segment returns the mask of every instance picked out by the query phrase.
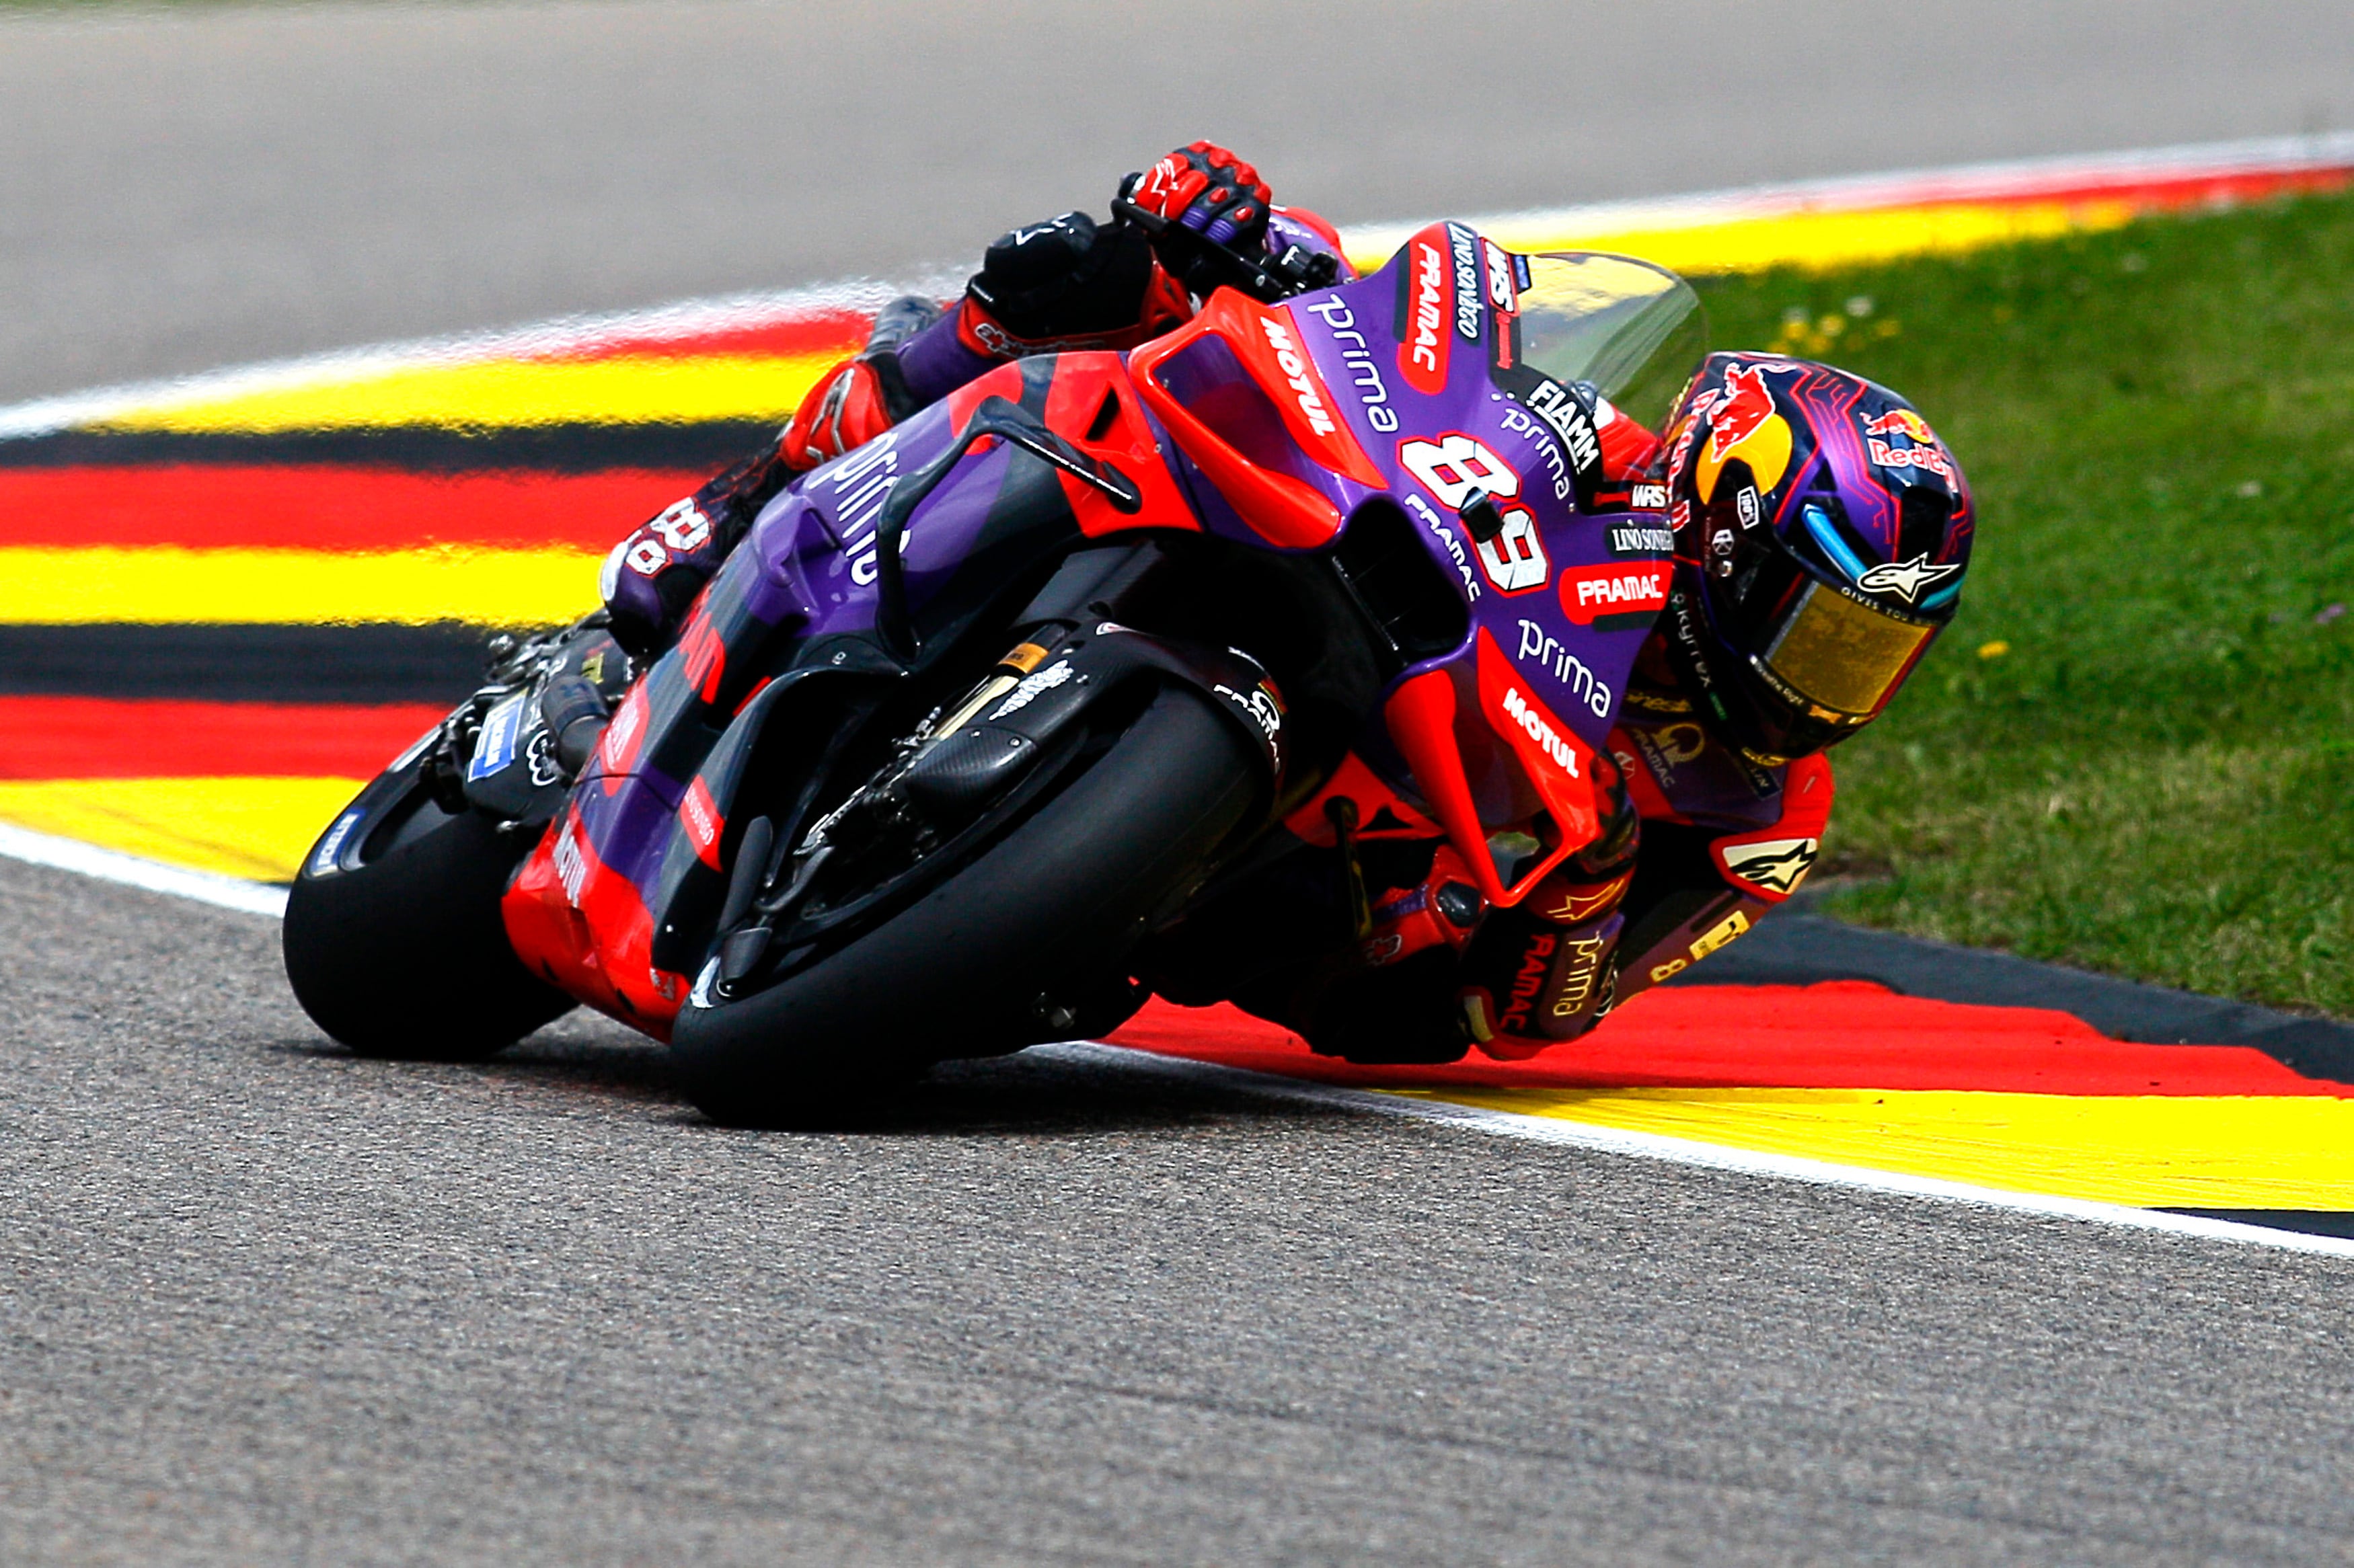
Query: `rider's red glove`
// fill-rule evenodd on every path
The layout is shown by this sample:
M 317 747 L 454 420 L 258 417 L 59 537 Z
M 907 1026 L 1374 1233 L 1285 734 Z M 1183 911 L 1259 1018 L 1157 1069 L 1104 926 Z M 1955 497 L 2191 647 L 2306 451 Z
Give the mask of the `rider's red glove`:
M 886 430 L 896 422 L 891 389 L 885 378 L 889 371 L 897 369 L 896 358 L 885 367 L 880 355 L 862 355 L 846 360 L 824 375 L 811 389 L 781 434 L 778 449 L 787 466 L 803 472 L 850 450 Z
M 1121 195 L 1127 201 L 1223 249 L 1247 255 L 1264 248 L 1272 195 L 1253 166 L 1239 160 L 1232 152 L 1202 140 L 1172 153 L 1123 185 Z M 1201 265 L 1200 257 L 1184 253 L 1164 241 L 1156 245 L 1164 263 L 1199 294 L 1227 280 Z
M 1126 199 L 1162 218 L 1199 233 L 1216 244 L 1233 246 L 1238 238 L 1263 234 L 1272 195 L 1253 166 L 1239 160 L 1235 154 L 1204 140 L 1166 155 L 1135 180 Z

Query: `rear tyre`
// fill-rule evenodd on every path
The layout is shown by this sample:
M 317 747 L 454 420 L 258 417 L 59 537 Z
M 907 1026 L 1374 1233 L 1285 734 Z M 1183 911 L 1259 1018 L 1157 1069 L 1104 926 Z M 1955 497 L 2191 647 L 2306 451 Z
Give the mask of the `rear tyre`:
M 674 1026 L 672 1053 L 686 1094 L 712 1119 L 730 1125 L 791 1126 L 834 1119 L 842 1105 L 943 1058 L 1002 1054 L 1041 1042 L 1100 1034 L 1125 1019 L 1142 1000 L 1122 970 L 1151 916 L 1206 877 L 1217 850 L 1258 800 L 1262 766 L 1234 726 L 1191 689 L 1164 687 L 1108 751 L 1000 841 L 897 915 L 814 965 L 748 997 L 682 1010 Z
M 287 973 L 297 999 L 320 1029 L 363 1056 L 440 1061 L 480 1061 L 571 1010 L 574 1001 L 530 974 L 512 953 L 500 912 L 500 898 L 535 835 L 502 833 L 479 812 L 447 813 L 416 786 L 393 810 L 399 819 L 370 825 L 368 852 L 358 866 L 315 876 L 310 856 L 290 893 L 282 939 Z

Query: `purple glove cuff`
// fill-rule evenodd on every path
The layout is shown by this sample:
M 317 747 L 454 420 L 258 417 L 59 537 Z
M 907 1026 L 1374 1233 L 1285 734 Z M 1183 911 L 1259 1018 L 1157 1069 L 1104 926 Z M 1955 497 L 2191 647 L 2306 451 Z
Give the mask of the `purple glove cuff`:
M 907 339 L 896 350 L 907 389 L 917 408 L 928 407 L 994 366 L 1000 362 L 976 351 L 964 343 L 960 334 L 960 312 L 953 308 Z

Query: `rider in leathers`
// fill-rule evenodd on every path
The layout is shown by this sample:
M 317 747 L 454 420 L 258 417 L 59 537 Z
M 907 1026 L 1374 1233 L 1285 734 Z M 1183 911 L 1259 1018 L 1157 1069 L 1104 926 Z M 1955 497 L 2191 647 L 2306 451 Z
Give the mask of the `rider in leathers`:
M 1511 909 L 1487 909 L 1453 851 L 1433 840 L 1363 846 L 1374 928 L 1353 950 L 1326 940 L 1331 877 L 1296 877 L 1298 901 L 1269 885 L 1191 923 L 1206 932 L 1155 986 L 1181 1001 L 1225 997 L 1300 1032 L 1319 1051 L 1363 1061 L 1448 1061 L 1474 1045 L 1491 1057 L 1516 1060 L 1585 1033 L 1614 1006 L 1725 946 L 1796 890 L 1815 858 L 1834 791 L 1823 749 L 1877 715 L 1951 611 L 1972 523 L 1960 470 L 1903 399 L 1840 372 L 1772 356 L 1715 355 L 1702 368 L 1661 438 L 1601 405 L 1605 461 L 1614 479 L 1668 481 L 1680 563 L 1669 609 L 1639 654 L 1599 772 L 1607 802 L 1602 833 Z M 952 309 L 910 297 L 883 311 L 868 347 L 822 376 L 774 443 L 652 519 L 614 548 L 601 583 L 616 637 L 641 655 L 667 646 L 693 600 L 768 501 L 800 473 L 851 450 L 1002 363 L 1037 353 L 1133 347 L 1181 324 L 1221 281 L 1198 244 L 1156 243 L 1139 224 L 1073 212 L 1002 236 Z M 1812 676 L 1818 687 L 1852 689 L 1841 710 L 1792 690 L 1758 654 L 1788 642 L 1797 613 L 1729 631 L 1744 616 L 1727 596 L 1752 586 L 1768 535 L 1811 530 L 1869 590 L 1875 573 L 1912 573 L 1893 623 L 1811 638 L 1840 659 L 1876 665 Z M 1312 276 L 1351 278 L 1334 228 L 1310 212 L 1276 207 L 1256 170 L 1222 148 L 1197 141 L 1122 184 L 1122 201 L 1214 244 Z M 1861 446 L 1827 430 L 1826 408 L 1873 418 L 1876 484 L 1913 488 L 1883 555 L 1904 565 L 1869 567 L 1870 543 L 1831 513 L 1877 505 L 1850 461 L 1835 485 L 1823 455 Z M 1850 590 L 1831 605 L 1856 618 L 1873 607 Z

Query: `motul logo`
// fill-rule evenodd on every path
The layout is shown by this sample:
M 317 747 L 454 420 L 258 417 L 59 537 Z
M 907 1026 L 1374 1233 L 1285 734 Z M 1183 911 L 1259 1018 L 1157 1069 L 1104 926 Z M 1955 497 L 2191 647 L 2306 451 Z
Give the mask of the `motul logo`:
M 579 905 L 588 869 L 586 856 L 578 840 L 578 826 L 576 821 L 558 839 L 554 853 L 554 865 L 568 903 L 577 908 Z
M 1310 373 L 1310 366 L 1291 332 L 1272 316 L 1261 318 L 1261 325 L 1298 404 L 1312 430 L 1319 435 L 1331 435 L 1337 428 Z
M 1505 715 L 1516 725 L 1554 762 L 1573 779 L 1580 777 L 1575 751 L 1532 705 L 1517 686 L 1506 688 L 1501 702 Z

